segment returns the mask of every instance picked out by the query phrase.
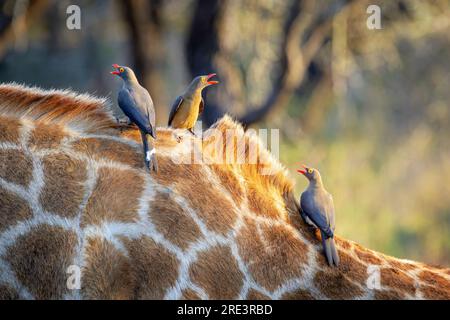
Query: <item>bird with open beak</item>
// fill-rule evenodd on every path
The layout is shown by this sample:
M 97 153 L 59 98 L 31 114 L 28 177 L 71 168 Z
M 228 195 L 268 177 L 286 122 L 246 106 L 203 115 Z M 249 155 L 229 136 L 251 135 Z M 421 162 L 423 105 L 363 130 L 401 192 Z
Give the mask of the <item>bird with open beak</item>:
M 193 135 L 194 133 L 192 130 L 199 116 L 202 112 L 204 108 L 204 101 L 202 97 L 202 90 L 209 86 L 217 84 L 220 82 L 213 80 L 209 80 L 217 74 L 213 73 L 212 74 L 195 77 L 183 94 L 177 97 L 173 104 L 169 117 L 168 125 L 174 128 L 188 129 Z
M 121 66 L 117 64 L 113 64 L 114 71 L 110 73 L 117 76 L 123 80 L 123 84 L 118 94 L 118 104 L 120 108 L 129 119 L 139 128 L 142 138 L 144 154 L 144 161 L 147 169 L 157 172 L 157 168 L 156 151 L 150 137 L 156 140 L 155 114 L 154 105 L 151 97 L 147 90 L 140 85 L 132 69 L 125 66 Z
M 320 229 L 324 253 L 328 263 L 331 266 L 338 266 L 339 262 L 339 257 L 336 249 L 334 240 L 335 220 L 335 213 L 332 195 L 327 192 L 323 185 L 321 176 L 319 170 L 302 165 L 303 169 L 296 170 L 309 180 L 309 184 L 306 190 L 301 195 L 300 201 L 301 209 L 300 215 L 307 224 L 312 225 Z

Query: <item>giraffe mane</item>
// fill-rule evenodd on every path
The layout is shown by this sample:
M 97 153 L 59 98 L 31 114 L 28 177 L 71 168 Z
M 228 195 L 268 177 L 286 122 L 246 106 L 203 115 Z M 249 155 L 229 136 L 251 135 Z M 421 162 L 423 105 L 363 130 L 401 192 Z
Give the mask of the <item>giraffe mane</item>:
M 36 122 L 41 122 L 60 125 L 65 127 L 72 131 L 84 133 L 106 133 L 113 134 L 116 124 L 107 99 L 94 97 L 88 94 L 81 94 L 68 90 L 46 90 L 36 87 L 28 87 L 15 83 L 8 83 L 6 84 L 0 84 L 0 115 L 16 119 L 24 119 Z
M 285 194 L 293 190 L 294 183 L 290 178 L 286 169 L 262 143 L 261 139 L 254 132 L 249 130 L 245 131 L 242 125 L 233 120 L 230 116 L 226 115 L 213 125 L 210 129 L 205 132 L 207 138 L 210 130 L 218 129 L 224 134 L 230 129 L 237 137 L 237 139 L 243 139 L 245 143 L 243 149 L 236 149 L 236 145 L 231 151 L 238 154 L 236 158 L 230 157 L 235 160 L 239 158 L 239 153 L 243 159 L 248 159 L 250 150 L 256 150 L 256 163 L 246 163 L 241 164 L 235 161 L 226 164 L 228 170 L 233 171 L 240 170 L 242 175 L 246 176 L 249 181 L 257 181 L 256 185 L 264 187 L 271 185 L 275 186 Z M 227 152 L 226 147 L 226 139 L 222 139 L 223 154 Z M 265 175 L 260 173 L 265 171 Z

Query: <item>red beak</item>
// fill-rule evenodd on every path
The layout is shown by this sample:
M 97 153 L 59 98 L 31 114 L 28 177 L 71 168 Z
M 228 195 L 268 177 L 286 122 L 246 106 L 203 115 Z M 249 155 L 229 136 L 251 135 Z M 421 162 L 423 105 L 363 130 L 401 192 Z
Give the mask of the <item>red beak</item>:
M 215 74 L 217 73 L 213 73 L 208 75 L 207 76 L 207 81 L 208 79 L 207 84 L 210 85 L 214 85 L 219 83 L 219 81 L 214 81 L 216 80 L 210 81 L 209 80 L 209 79 L 217 75 Z
M 112 67 L 116 69 L 118 69 L 121 67 L 117 64 L 113 64 Z M 121 74 L 117 71 L 116 71 L 109 72 L 113 75 L 117 75 Z
M 307 166 L 306 166 L 302 164 L 302 167 L 305 169 L 300 169 L 296 171 L 300 173 L 304 175 L 306 174 L 306 172 Z

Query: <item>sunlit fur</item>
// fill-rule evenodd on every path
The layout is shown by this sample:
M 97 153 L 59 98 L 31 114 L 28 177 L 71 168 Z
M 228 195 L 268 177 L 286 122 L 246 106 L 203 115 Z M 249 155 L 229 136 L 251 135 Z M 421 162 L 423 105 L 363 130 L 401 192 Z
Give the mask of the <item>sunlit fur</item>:
M 285 169 L 262 145 L 259 139 L 229 117 L 224 117 L 204 133 L 203 140 L 183 130 L 159 128 L 156 149 L 159 165 L 158 174 L 150 174 L 143 168 L 139 131 L 133 127 L 117 127 L 103 100 L 64 91 L 45 91 L 13 85 L 0 85 L 0 298 L 55 299 L 128 299 L 151 298 L 188 299 L 245 299 L 397 299 L 414 298 L 450 299 L 450 270 L 386 256 L 336 236 L 336 242 L 341 260 L 339 267 L 329 268 L 321 252 L 320 238 L 299 219 L 297 197 L 293 192 L 293 183 Z M 223 140 L 213 140 L 231 130 L 236 140 L 245 142 L 244 148 L 227 150 L 234 154 L 257 150 L 257 164 L 216 163 L 222 151 L 226 150 Z M 69 290 L 66 285 L 69 265 L 77 265 L 82 269 L 81 290 Z M 373 291 L 366 286 L 370 265 L 380 268 L 381 288 Z M 208 163 L 187 164 L 196 148 Z

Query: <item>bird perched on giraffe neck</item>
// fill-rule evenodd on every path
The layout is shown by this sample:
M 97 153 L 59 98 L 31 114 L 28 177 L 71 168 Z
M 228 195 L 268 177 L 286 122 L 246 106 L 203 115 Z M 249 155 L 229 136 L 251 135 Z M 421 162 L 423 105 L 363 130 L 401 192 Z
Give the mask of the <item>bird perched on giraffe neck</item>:
M 117 64 L 113 64 L 114 71 L 110 73 L 118 76 L 123 80 L 123 84 L 118 94 L 118 104 L 120 108 L 129 119 L 139 128 L 142 139 L 144 155 L 144 161 L 147 169 L 150 170 L 157 171 L 156 149 L 154 147 L 150 137 L 156 139 L 155 113 L 153 101 L 147 90 L 139 84 L 137 77 L 131 68 L 125 66 L 121 66 Z
M 319 228 L 321 235 L 324 253 L 328 263 L 331 266 L 338 266 L 339 262 L 339 257 L 336 249 L 334 240 L 335 220 L 335 213 L 332 195 L 327 192 L 323 185 L 321 176 L 318 170 L 303 165 L 303 169 L 297 170 L 298 172 L 302 174 L 309 180 L 309 184 L 306 190 L 301 195 L 300 201 L 301 209 L 300 213 L 304 221 L 309 224 Z
M 202 97 L 202 92 L 206 87 L 220 83 L 210 79 L 217 74 L 213 74 L 195 77 L 183 94 L 177 97 L 173 104 L 169 117 L 168 125 L 174 128 L 178 128 L 187 129 L 194 134 L 192 130 L 199 116 L 202 112 L 204 108 L 204 101 Z

